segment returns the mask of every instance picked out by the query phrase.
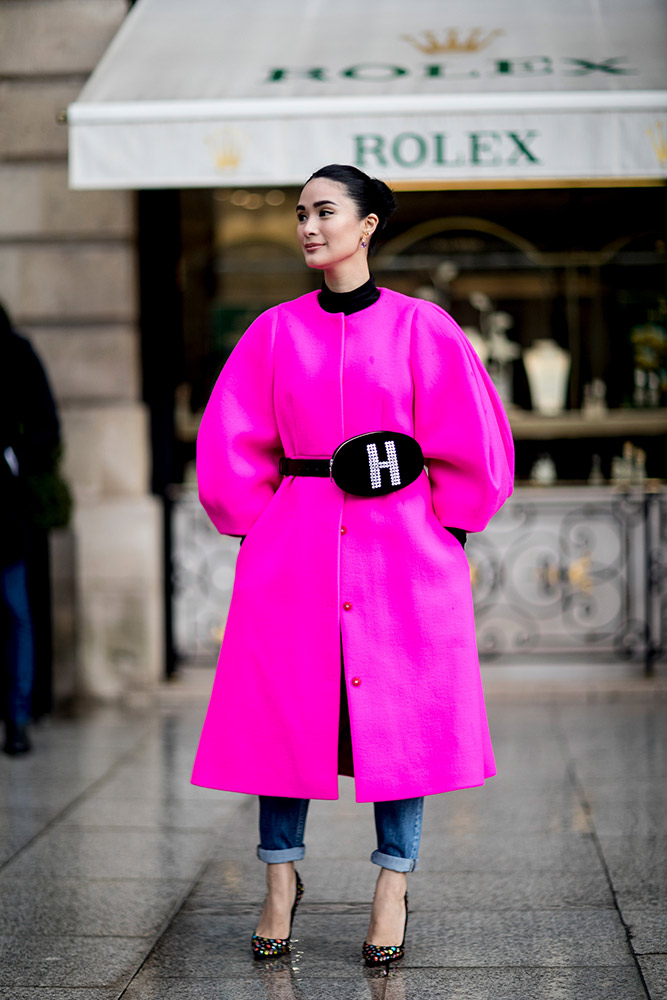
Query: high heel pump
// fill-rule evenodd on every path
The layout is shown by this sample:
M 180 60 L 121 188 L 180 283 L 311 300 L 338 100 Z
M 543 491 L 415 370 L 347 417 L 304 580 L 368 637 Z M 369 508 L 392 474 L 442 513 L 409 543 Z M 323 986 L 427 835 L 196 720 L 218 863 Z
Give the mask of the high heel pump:
M 295 869 L 296 883 L 296 891 L 295 900 L 291 911 L 289 936 L 283 939 L 277 938 L 268 938 L 253 934 L 251 944 L 254 958 L 259 960 L 270 959 L 289 953 L 291 949 L 291 940 L 292 926 L 296 910 L 304 892 L 304 886 L 297 871 Z
M 400 945 L 384 946 L 380 946 L 364 942 L 362 952 L 366 967 L 376 967 L 400 960 L 404 957 L 405 951 L 405 942 L 408 920 L 408 895 L 407 890 L 404 897 L 405 909 L 405 921 L 403 938 Z

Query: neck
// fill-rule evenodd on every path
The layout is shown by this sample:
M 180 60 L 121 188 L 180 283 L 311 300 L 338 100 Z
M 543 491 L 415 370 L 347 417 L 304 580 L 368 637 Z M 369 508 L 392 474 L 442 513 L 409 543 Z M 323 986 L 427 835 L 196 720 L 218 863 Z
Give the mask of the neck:
M 361 261 L 347 261 L 333 268 L 324 270 L 325 284 L 330 291 L 337 293 L 349 292 L 359 287 L 369 280 L 370 273 L 366 257 Z

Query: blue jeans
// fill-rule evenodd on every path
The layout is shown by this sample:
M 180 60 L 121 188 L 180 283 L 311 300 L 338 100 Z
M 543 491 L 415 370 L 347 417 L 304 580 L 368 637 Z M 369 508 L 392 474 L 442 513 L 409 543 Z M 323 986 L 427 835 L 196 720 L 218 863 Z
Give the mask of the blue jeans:
M 409 799 L 386 801 L 374 803 L 375 822 L 378 847 L 371 855 L 370 861 L 382 867 L 401 872 L 415 871 L 419 863 L 418 853 L 421 835 L 423 807 L 423 797 Z M 276 863 L 301 860 L 305 855 L 304 834 L 309 803 L 307 799 L 259 796 L 260 814 L 259 818 L 260 840 L 257 852 L 259 859 L 268 863 Z
M 15 725 L 22 726 L 29 722 L 32 714 L 32 694 L 34 675 L 34 646 L 32 620 L 30 611 L 27 585 L 26 566 L 24 562 L 20 562 L 0 568 L 0 603 L 5 607 L 9 617 L 6 658 L 8 696 L 6 721 Z

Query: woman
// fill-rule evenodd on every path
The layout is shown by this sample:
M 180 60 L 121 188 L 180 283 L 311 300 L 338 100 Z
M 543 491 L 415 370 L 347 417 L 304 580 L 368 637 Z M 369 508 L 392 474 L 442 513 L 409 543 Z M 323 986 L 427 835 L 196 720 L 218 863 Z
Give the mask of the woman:
M 374 801 L 378 846 L 371 859 L 380 869 L 363 955 L 370 966 L 402 958 L 407 918 L 406 873 L 417 868 L 423 796 L 481 784 L 495 772 L 478 667 L 468 565 L 460 541 L 464 532 L 482 530 L 512 491 L 513 455 L 510 427 L 493 386 L 461 330 L 439 306 L 376 287 L 368 268 L 368 254 L 394 206 L 391 190 L 352 166 L 330 165 L 310 176 L 297 205 L 297 232 L 307 265 L 324 273 L 323 289 L 265 311 L 248 329 L 224 367 L 205 412 L 198 439 L 198 481 L 201 501 L 219 532 L 247 537 L 240 548 L 234 591 L 213 692 L 194 767 L 194 784 L 260 795 L 260 858 L 267 863 L 267 896 L 252 944 L 257 958 L 289 951 L 292 920 L 303 890 L 293 864 L 305 855 L 303 837 L 309 799 L 337 799 L 339 762 L 352 757 L 357 801 Z M 385 435 L 360 438 L 362 449 L 338 475 L 345 489 L 330 477 L 330 460 L 340 443 L 379 430 Z M 367 494 L 355 495 L 355 476 Z M 410 472 L 415 450 L 422 458 Z

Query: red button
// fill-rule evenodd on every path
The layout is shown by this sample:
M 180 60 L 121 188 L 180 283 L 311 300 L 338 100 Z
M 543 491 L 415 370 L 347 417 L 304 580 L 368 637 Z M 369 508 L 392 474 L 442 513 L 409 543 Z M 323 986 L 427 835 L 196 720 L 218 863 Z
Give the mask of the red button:
M 349 602 L 345 602 L 343 605 L 343 609 L 347 611 L 351 610 L 353 605 Z
M 347 530 L 348 529 L 344 526 L 341 526 L 340 531 L 341 535 L 342 535 L 346 534 Z
M 352 677 L 351 682 L 352 686 L 358 687 L 361 683 L 361 679 L 358 677 Z

